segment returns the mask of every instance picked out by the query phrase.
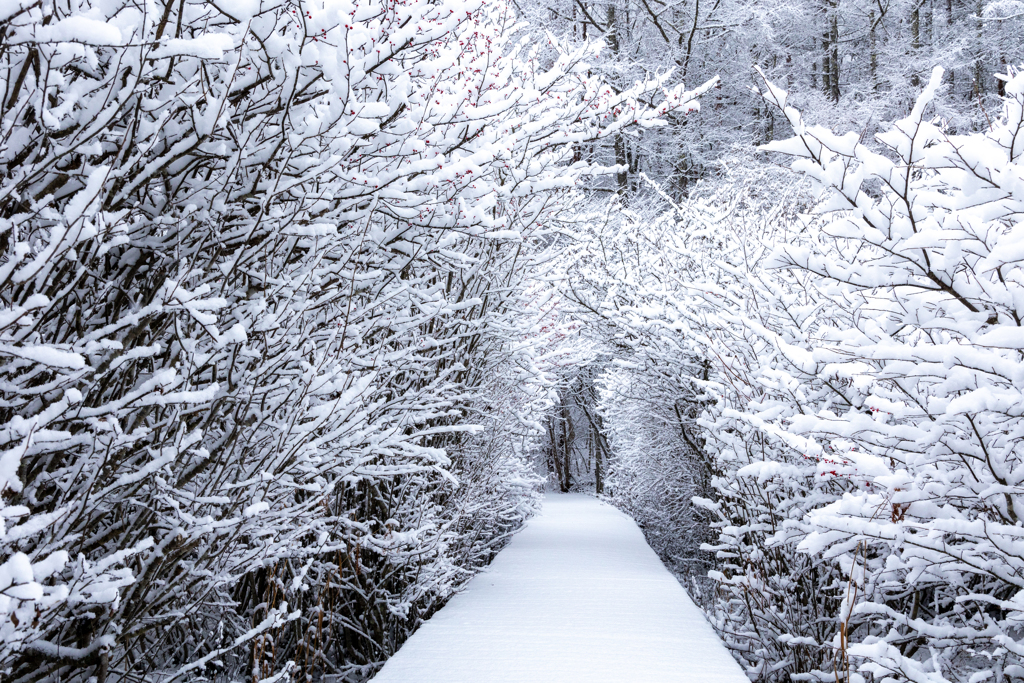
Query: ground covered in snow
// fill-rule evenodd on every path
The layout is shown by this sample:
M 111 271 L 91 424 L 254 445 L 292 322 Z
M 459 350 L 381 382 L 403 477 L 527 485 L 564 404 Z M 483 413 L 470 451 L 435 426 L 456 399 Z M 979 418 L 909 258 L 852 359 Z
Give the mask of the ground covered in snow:
M 427 683 L 642 682 L 747 683 L 747 679 L 694 603 L 653 552 L 632 519 L 612 507 L 588 496 L 547 494 L 542 510 L 479 577 L 423 625 L 373 679 L 374 683 Z

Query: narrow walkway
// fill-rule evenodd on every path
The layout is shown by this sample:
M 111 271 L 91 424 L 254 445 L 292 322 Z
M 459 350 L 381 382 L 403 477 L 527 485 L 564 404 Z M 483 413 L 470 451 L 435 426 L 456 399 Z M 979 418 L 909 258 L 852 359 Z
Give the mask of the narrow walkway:
M 548 494 L 542 510 L 512 541 L 488 568 L 419 629 L 373 679 L 373 683 L 746 683 L 747 679 L 696 606 L 650 548 L 635 523 L 623 513 L 588 496 Z

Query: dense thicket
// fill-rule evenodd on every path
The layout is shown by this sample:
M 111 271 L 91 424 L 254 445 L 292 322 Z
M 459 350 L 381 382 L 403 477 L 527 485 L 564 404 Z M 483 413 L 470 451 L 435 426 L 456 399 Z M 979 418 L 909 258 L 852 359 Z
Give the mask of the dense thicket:
M 467 574 L 486 562 L 533 508 L 536 482 L 526 458 L 545 401 L 547 333 L 531 282 L 551 240 L 544 235 L 588 165 L 573 160 L 573 146 L 691 105 L 692 93 L 661 89 L 656 79 L 616 93 L 587 72 L 593 47 L 532 46 L 508 6 L 495 0 L 331 2 L 11 2 L 0 3 L 0 253 L 0 676 L 9 681 L 313 679 L 328 673 L 357 681 L 373 671 Z
M 822 192 L 816 215 L 801 214 L 802 198 L 788 204 L 753 188 L 690 201 L 655 220 L 620 212 L 616 220 L 592 221 L 582 235 L 568 288 L 615 360 L 603 375 L 602 412 L 611 441 L 613 498 L 641 510 L 655 523 L 647 530 L 662 554 L 711 568 L 715 587 L 696 596 L 755 681 L 1012 681 L 1023 677 L 1020 583 L 1022 347 L 1021 154 L 1024 148 L 1024 75 L 1004 75 L 1005 106 L 986 131 L 958 135 L 933 117 L 945 75 L 937 69 L 912 110 L 869 144 L 858 131 L 842 135 L 805 123 L 781 90 L 762 78 L 760 94 L 785 117 L 797 136 L 766 148 L 799 158 L 794 166 Z M 708 518 L 718 537 L 708 542 L 693 536 Z

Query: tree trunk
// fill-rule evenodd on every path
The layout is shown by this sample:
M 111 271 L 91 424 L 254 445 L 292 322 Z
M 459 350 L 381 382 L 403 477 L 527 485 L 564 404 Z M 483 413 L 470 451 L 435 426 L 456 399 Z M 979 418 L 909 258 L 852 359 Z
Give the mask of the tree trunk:
M 921 40 L 921 8 L 922 0 L 914 0 L 914 3 L 910 18 L 911 38 L 911 67 L 913 71 L 910 80 L 912 86 L 916 88 L 920 86 L 920 75 L 917 73 L 920 50 L 922 45 Z
M 982 58 L 983 52 L 979 46 L 976 52 L 976 57 L 974 67 L 974 94 L 980 102 L 985 92 L 984 85 L 984 66 Z M 981 46 L 983 43 L 983 32 L 984 26 L 982 18 L 984 7 L 984 1 L 978 0 L 976 7 L 977 45 Z
M 615 60 L 619 60 L 620 44 L 616 19 L 616 7 L 612 1 L 607 5 L 606 16 L 606 28 L 610 48 Z M 617 133 L 614 138 L 614 145 L 615 161 L 617 165 L 628 167 L 625 139 L 621 133 Z M 624 169 L 616 174 L 620 196 L 625 196 L 628 190 L 628 171 Z
M 628 161 L 626 153 L 626 145 L 624 137 L 621 133 L 616 133 L 614 140 L 615 161 L 617 165 L 625 167 L 616 174 L 619 195 L 624 197 L 627 193 L 628 189 Z
M 873 9 L 869 14 L 870 29 L 869 33 L 870 49 L 870 53 L 869 58 L 871 86 L 873 91 L 878 91 L 878 77 L 877 72 L 878 64 L 877 37 L 875 15 Z
M 554 472 L 556 481 L 561 489 L 564 478 L 562 471 L 562 459 L 560 454 L 559 437 L 558 431 L 556 428 L 556 415 L 551 415 L 548 422 L 548 426 L 550 445 L 550 469 Z
M 839 34 L 838 23 L 838 9 L 834 4 L 830 11 L 830 63 L 831 67 L 830 82 L 831 87 L 829 95 L 834 102 L 838 102 L 840 98 L 840 82 Z
M 811 85 L 812 89 L 816 89 L 819 87 L 818 80 L 817 61 L 815 58 L 811 63 Z M 817 48 L 817 43 L 816 39 L 812 37 L 811 53 L 814 54 Z
M 946 0 L 945 10 L 946 18 L 946 28 L 945 35 L 948 41 L 953 39 L 953 5 L 952 0 Z M 954 69 L 951 67 L 947 69 L 945 77 L 947 82 L 950 86 L 951 95 L 955 93 L 955 82 Z
M 830 32 L 827 29 L 822 35 L 822 90 L 826 95 L 830 95 L 831 91 L 831 75 L 832 71 L 830 61 L 831 51 L 829 41 Z
M 563 463 L 562 467 L 563 479 L 561 483 L 561 492 L 568 493 L 572 485 L 571 460 L 573 447 L 575 439 L 575 435 L 570 412 L 568 407 L 563 403 L 561 413 L 562 431 L 562 451 Z

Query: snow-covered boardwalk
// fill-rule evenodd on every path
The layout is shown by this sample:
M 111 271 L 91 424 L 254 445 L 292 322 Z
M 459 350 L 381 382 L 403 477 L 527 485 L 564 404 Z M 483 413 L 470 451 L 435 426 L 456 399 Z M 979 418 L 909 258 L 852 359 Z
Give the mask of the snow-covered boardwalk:
M 372 683 L 681 683 L 747 683 L 747 679 L 695 605 L 645 541 L 634 521 L 610 506 L 586 496 L 548 494 L 542 511 L 499 555 L 486 572 L 474 578 L 466 588 L 418 630 L 374 679 Z

